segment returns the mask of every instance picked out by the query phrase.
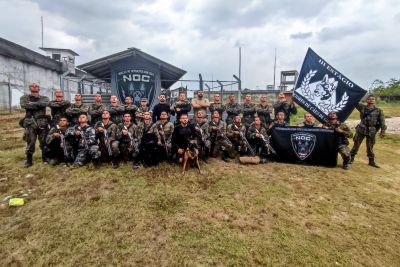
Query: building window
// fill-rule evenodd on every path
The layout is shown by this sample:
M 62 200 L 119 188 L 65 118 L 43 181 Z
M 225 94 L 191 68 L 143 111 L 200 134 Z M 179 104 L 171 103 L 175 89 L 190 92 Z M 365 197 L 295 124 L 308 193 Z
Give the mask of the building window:
M 54 54 L 53 52 L 52 57 L 52 59 L 59 61 L 61 60 L 61 54 Z

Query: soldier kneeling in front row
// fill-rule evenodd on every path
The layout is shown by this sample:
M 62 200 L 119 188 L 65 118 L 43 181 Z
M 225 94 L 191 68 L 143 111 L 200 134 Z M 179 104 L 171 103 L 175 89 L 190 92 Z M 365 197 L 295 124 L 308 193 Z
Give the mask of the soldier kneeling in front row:
M 51 128 L 47 136 L 46 141 L 46 157 L 50 165 L 55 165 L 59 163 L 63 162 L 67 165 L 73 161 L 73 153 L 70 138 L 66 138 L 66 133 L 68 129 L 69 123 L 67 117 L 63 115 L 58 117 L 57 124 Z
M 262 163 L 266 163 L 268 154 L 270 153 L 268 143 L 269 145 L 269 142 L 266 128 L 262 126 L 262 125 L 261 121 L 259 117 L 256 117 L 253 122 L 250 126 L 247 133 L 247 137 L 255 153 L 259 156 L 261 160 L 260 162 Z

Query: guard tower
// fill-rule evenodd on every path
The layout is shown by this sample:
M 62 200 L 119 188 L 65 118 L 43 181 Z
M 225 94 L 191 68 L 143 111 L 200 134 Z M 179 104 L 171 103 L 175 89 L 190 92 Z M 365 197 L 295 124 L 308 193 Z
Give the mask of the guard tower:
M 298 77 L 298 71 L 296 70 L 291 70 L 289 71 L 281 71 L 281 82 L 279 88 L 281 92 L 287 91 L 291 91 L 293 90 Z
M 75 74 L 75 57 L 80 55 L 75 52 L 69 49 L 55 48 L 50 48 L 40 47 L 40 49 L 46 52 L 46 55 L 54 60 L 61 62 L 66 68 L 69 72 L 71 74 Z

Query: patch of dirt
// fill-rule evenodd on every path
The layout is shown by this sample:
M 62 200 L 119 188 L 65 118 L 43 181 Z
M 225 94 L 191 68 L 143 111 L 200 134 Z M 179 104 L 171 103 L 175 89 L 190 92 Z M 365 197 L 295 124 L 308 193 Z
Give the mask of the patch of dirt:
M 395 134 L 400 135 L 400 117 L 395 117 L 391 118 L 386 118 L 385 120 L 387 127 L 386 133 Z M 347 120 L 346 122 L 349 126 L 351 129 L 355 129 L 355 128 L 360 121 L 361 120 Z

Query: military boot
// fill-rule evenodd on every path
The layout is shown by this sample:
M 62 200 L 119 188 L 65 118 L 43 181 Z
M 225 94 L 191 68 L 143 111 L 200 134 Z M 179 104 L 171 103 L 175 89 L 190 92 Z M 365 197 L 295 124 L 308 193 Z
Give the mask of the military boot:
M 222 152 L 222 160 L 226 162 L 230 162 L 229 154 L 228 151 L 224 150 L 220 151 Z
M 41 151 L 41 155 L 42 161 L 44 164 L 48 164 L 48 159 L 47 159 L 45 151 L 44 150 L 46 149 L 42 149 Z
M 351 158 L 350 159 L 349 164 L 353 164 L 355 157 L 355 155 L 351 154 Z
M 115 169 L 119 167 L 119 165 L 118 161 L 113 161 L 111 162 L 112 168 L 114 168 Z
M 376 161 L 375 163 L 374 158 L 369 158 L 369 162 L 368 165 L 376 168 L 380 168 L 380 166 L 376 164 Z
M 24 167 L 28 168 L 32 166 L 33 164 L 33 155 L 31 153 L 27 153 L 26 158 L 26 160 L 24 164 Z

